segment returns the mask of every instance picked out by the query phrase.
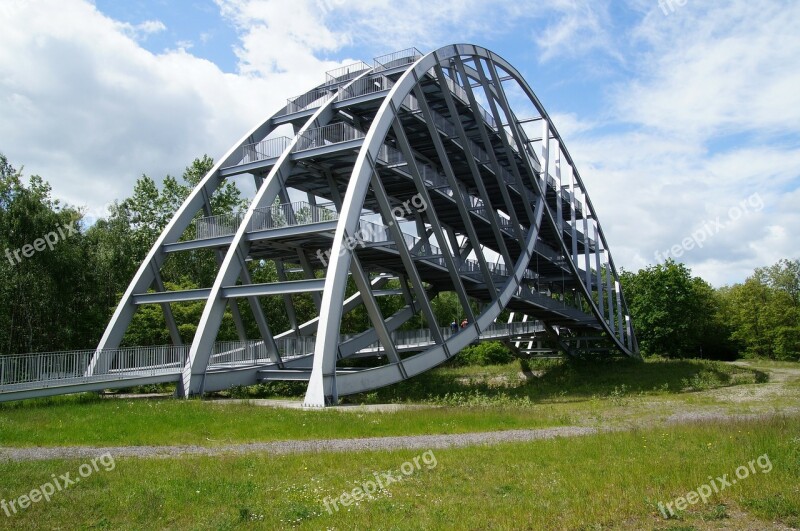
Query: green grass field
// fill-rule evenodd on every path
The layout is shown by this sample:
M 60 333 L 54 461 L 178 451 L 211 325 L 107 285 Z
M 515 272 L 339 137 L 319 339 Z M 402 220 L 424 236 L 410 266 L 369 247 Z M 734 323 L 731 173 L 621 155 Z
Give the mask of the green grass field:
M 619 361 L 596 364 L 546 363 L 532 369 L 539 377 L 521 378 L 518 364 L 489 367 L 442 368 L 374 393 L 349 397 L 345 401 L 351 403 L 405 402 L 434 406 L 421 411 L 412 409 L 388 413 L 289 410 L 263 407 L 248 404 L 169 399 L 105 399 L 92 395 L 46 399 L 0 405 L 0 446 L 121 445 L 192 444 L 207 446 L 234 443 L 294 439 L 337 438 L 467 432 L 558 426 L 577 423 L 598 425 L 598 421 L 614 416 L 626 417 L 643 407 L 644 414 L 651 410 L 645 399 L 668 402 L 692 400 L 683 389 L 708 389 L 766 380 L 766 375 L 760 371 L 720 363 L 658 360 L 645 363 Z
M 545 408 L 534 411 L 513 410 L 497 412 L 488 417 L 483 411 L 453 408 L 429 408 L 421 415 L 416 409 L 387 413 L 356 413 L 326 410 L 312 411 L 281 409 L 244 404 L 214 404 L 195 400 L 186 402 L 172 399 L 127 400 L 123 399 L 95 399 L 90 401 L 62 402 L 53 405 L 15 409 L 0 412 L 0 441 L 6 446 L 122 445 L 191 444 L 216 447 L 221 444 L 296 439 L 388 436 L 406 434 L 445 433 L 554 426 L 567 424 L 571 420 L 551 407 L 549 416 Z
M 621 361 L 587 365 L 547 362 L 535 364 L 523 374 L 518 365 L 483 367 L 444 367 L 393 387 L 348 399 L 355 403 L 403 402 L 417 407 L 389 412 L 371 412 L 357 406 L 345 410 L 303 411 L 221 401 L 77 396 L 0 405 L 0 446 L 21 447 L 187 444 L 212 447 L 230 443 L 299 439 L 458 433 L 568 425 L 613 428 L 619 431 L 570 438 L 433 450 L 435 467 L 422 466 L 406 478 L 346 507 L 339 497 L 384 471 L 397 470 L 426 450 L 303 453 L 283 456 L 222 454 L 213 457 L 117 458 L 112 471 L 100 468 L 71 487 L 7 517 L 0 507 L 0 529 L 489 529 L 790 529 L 800 527 L 800 365 L 751 362 L 746 366 L 710 362 L 654 360 L 639 364 Z M 75 477 L 88 460 L 52 459 L 22 462 L 0 461 L 0 500 L 14 500 L 68 471 Z M 743 479 L 666 520 L 657 504 L 672 502 L 725 473 L 732 479 L 737 468 L 766 455 L 772 467 L 768 474 L 756 467 Z M 750 419 L 720 420 L 723 415 L 757 415 Z M 236 390 L 256 397 L 271 389 Z M 334 497 L 340 510 L 325 511 Z
M 74 486 L 9 517 L 0 514 L 0 527 L 20 529 L 242 529 L 273 528 L 330 529 L 605 529 L 611 527 L 637 529 L 692 529 L 721 524 L 730 529 L 761 529 L 774 520 L 793 527 L 800 526 L 800 421 L 794 418 L 765 421 L 704 424 L 564 439 L 433 451 L 435 467 L 422 466 L 404 479 L 355 504 L 326 511 L 323 502 L 374 478 L 373 472 L 396 471 L 422 451 L 363 452 L 344 454 L 310 454 L 276 457 L 255 456 L 158 459 L 117 459 L 113 470 L 101 469 Z M 14 498 L 51 479 L 51 475 L 77 470 L 83 462 L 60 460 L 9 464 L 0 462 L 0 498 Z M 767 474 L 759 466 L 744 479 L 667 520 L 659 513 L 658 502 L 667 503 L 709 482 L 708 476 L 733 476 L 737 468 L 766 454 L 772 468 Z

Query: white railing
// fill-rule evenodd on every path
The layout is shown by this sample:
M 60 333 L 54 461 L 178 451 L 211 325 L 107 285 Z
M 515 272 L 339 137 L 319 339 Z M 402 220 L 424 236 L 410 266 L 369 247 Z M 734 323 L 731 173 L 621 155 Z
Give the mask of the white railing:
M 375 72 L 386 70 L 398 67 L 410 65 L 423 56 L 422 52 L 415 48 L 410 48 L 398 51 L 373 58 Z
M 242 148 L 242 159 L 240 164 L 245 164 L 262 160 L 279 157 L 288 147 L 291 142 L 291 138 L 284 136 L 263 140 L 257 143 L 245 144 Z
M 420 109 L 419 103 L 416 97 L 410 94 L 402 101 L 401 106 L 410 112 L 415 113 L 421 112 L 421 107 Z
M 332 209 L 332 204 L 324 205 L 316 205 L 301 201 L 302 202 L 285 203 L 254 209 L 250 224 L 249 231 L 255 231 L 334 221 L 338 219 L 338 213 Z M 231 235 L 236 233 L 243 221 L 245 212 L 233 213 L 201 218 L 195 221 L 196 239 L 206 239 Z
M 509 219 L 502 216 L 498 214 L 497 216 L 498 222 L 501 228 L 510 232 L 514 231 L 514 226 L 513 222 Z M 472 212 L 482 217 L 487 220 L 491 221 L 490 212 L 485 206 L 480 206 L 471 210 Z M 520 228 L 524 230 L 524 227 L 520 226 Z
M 35 354 L 12 355 L 0 357 L 0 386 L 24 383 L 28 382 L 78 378 L 83 377 L 95 350 L 87 351 L 63 352 L 58 352 Z
M 250 341 L 228 341 L 216 343 L 209 362 L 210 368 L 221 368 L 235 366 L 260 365 L 272 363 L 269 352 L 263 340 L 252 340 Z M 300 336 L 275 339 L 278 354 L 283 361 L 313 354 L 316 342 L 315 337 L 311 336 Z
M 139 376 L 152 376 L 179 373 L 188 354 L 188 346 L 153 346 L 151 347 L 134 347 L 103 351 L 99 355 L 110 358 L 110 363 L 102 370 L 98 369 L 90 376 L 85 375 L 90 363 L 97 350 L 66 351 L 0 356 L 0 387 L 18 387 L 37 382 L 57 382 L 73 380 L 90 381 Z
M 189 345 L 181 346 L 160 345 L 156 346 L 123 348 L 111 351 L 104 351 L 102 355 L 112 357 L 107 373 L 111 374 L 115 373 L 144 372 L 148 375 L 153 375 L 163 373 L 170 373 L 181 369 L 189 354 Z M 99 374 L 95 370 L 95 375 Z
M 391 242 L 393 246 L 397 243 L 390 236 L 388 227 L 383 225 L 363 220 L 360 220 L 356 231 L 358 239 L 362 242 L 369 243 L 382 243 Z M 422 240 L 420 237 L 403 232 L 401 232 L 404 244 L 409 251 L 413 250 L 413 255 L 418 256 L 429 256 L 441 254 L 441 249 L 427 242 L 419 245 Z
M 338 213 L 334 210 L 305 202 L 293 202 L 280 204 L 254 209 L 250 227 L 251 231 L 265 230 L 285 227 L 311 224 L 338 220 Z
M 406 165 L 407 161 L 401 151 L 385 144 L 379 149 L 377 156 L 377 161 L 392 166 L 399 166 Z
M 456 127 L 453 122 L 446 118 L 438 112 L 431 111 L 433 121 L 436 128 L 447 137 L 452 138 L 460 144 Z M 464 154 L 472 154 L 481 164 L 485 164 L 489 162 L 489 155 L 484 149 L 472 140 L 467 139 L 468 144 Z
M 538 321 L 529 321 L 525 322 L 503 323 L 495 323 L 491 325 L 479 335 L 479 339 L 511 338 L 511 337 L 532 335 L 544 332 L 544 326 Z M 435 341 L 430 328 L 413 330 L 398 330 L 391 333 L 392 342 L 396 347 L 403 348 L 433 345 Z M 444 341 L 462 331 L 460 327 L 454 331 L 449 327 L 440 327 L 439 331 Z M 380 342 L 373 342 L 359 352 L 379 351 L 383 348 Z M 342 336 L 342 342 L 357 336 Z
M 505 128 L 507 127 L 502 127 L 501 129 L 509 145 L 515 152 L 519 153 L 520 151 L 518 148 L 516 141 L 511 131 Z
M 397 243 L 390 236 L 388 227 L 383 225 L 363 220 L 360 220 L 356 230 L 358 240 L 365 243 L 384 243 L 391 242 L 393 246 Z M 438 256 L 442 253 L 441 249 L 427 241 L 422 243 L 422 238 L 405 232 L 401 232 L 404 244 L 409 251 L 415 256 L 423 257 Z
M 375 223 L 364 220 L 360 220 L 357 226 L 356 232 L 360 241 L 370 243 L 381 243 L 390 241 L 390 238 L 388 234 L 388 227 Z
M 322 147 L 364 138 L 365 133 L 346 123 L 341 122 L 310 129 L 298 137 L 293 152 L 298 152 L 310 149 Z
M 188 358 L 189 346 L 161 346 L 134 347 L 103 351 L 101 355 L 109 357 L 108 368 L 88 377 L 87 370 L 96 350 L 85 350 L 0 356 L 0 393 L 17 390 L 102 381 L 124 380 L 130 378 L 180 374 Z M 215 343 L 209 362 L 209 369 L 221 369 L 238 366 L 259 365 L 273 363 L 263 340 L 253 341 L 225 341 Z M 285 337 L 275 340 L 279 355 L 284 361 L 314 353 L 316 340 L 314 336 Z M 527 335 L 543 331 L 542 325 L 536 321 L 503 324 L 494 324 L 481 333 L 481 339 Z M 432 344 L 433 340 L 429 328 L 409 331 L 396 331 L 391 334 L 394 344 L 402 347 Z M 440 328 L 443 337 L 447 338 L 455 333 L 448 328 Z M 378 343 L 374 343 L 363 350 L 372 350 L 381 348 Z M 341 344 L 355 336 L 342 335 L 340 339 Z
M 316 338 L 312 336 L 301 336 L 297 337 L 288 337 L 275 340 L 278 352 L 283 360 L 288 360 L 306 355 L 313 354 L 316 344 Z
M 457 137 L 455 125 L 449 120 L 435 111 L 431 111 L 434 123 L 438 130 L 448 137 Z M 497 127 L 496 123 L 491 115 L 479 105 L 479 110 L 486 122 L 491 125 L 493 129 L 499 133 L 505 135 L 510 145 L 515 152 L 519 153 L 519 149 L 510 132 L 503 128 L 501 132 Z M 403 100 L 402 106 L 413 113 L 418 113 L 421 111 L 417 97 L 410 95 Z M 469 140 L 470 148 L 473 152 L 478 154 L 478 159 L 484 163 L 489 160 L 488 155 L 485 150 L 473 141 Z M 447 85 L 456 93 L 462 92 L 464 103 L 468 103 L 466 100 L 466 95 L 461 87 L 453 82 L 449 77 L 446 77 Z
M 572 202 L 573 197 L 573 193 L 566 189 L 562 189 L 562 197 L 565 202 L 569 204 Z M 575 195 L 575 206 L 576 212 L 581 214 L 583 213 L 583 209 L 581 201 Z
M 556 294 L 554 292 L 542 291 L 530 285 L 522 283 L 518 286 L 515 292 L 516 297 L 534 302 L 538 304 L 542 304 L 542 298 L 551 299 L 555 303 L 566 306 L 566 304 L 563 299 L 557 299 L 552 297 Z
M 325 85 L 327 86 L 348 81 L 356 77 L 363 72 L 370 69 L 370 66 L 362 61 L 358 61 L 358 62 L 343 66 L 326 72 L 326 80 Z
M 394 85 L 393 81 L 383 75 L 371 75 L 362 79 L 356 80 L 349 86 L 339 91 L 335 101 L 342 101 L 353 98 L 388 90 Z
M 222 366 L 230 366 L 247 365 L 255 363 L 260 360 L 267 362 L 269 361 L 269 355 L 263 341 L 225 341 L 215 343 L 212 353 L 209 360 L 209 366 L 215 368 Z
M 96 350 L 85 350 L 0 356 L 0 393 L 28 389 L 103 381 L 115 381 L 142 377 L 180 374 L 188 358 L 189 346 L 160 345 L 147 347 L 134 347 L 103 351 L 100 355 L 108 357 L 109 361 L 107 368 L 90 376 L 86 373 Z M 247 341 L 224 341 L 215 343 L 209 361 L 209 369 L 220 369 L 242 366 L 272 364 L 268 349 L 263 340 Z M 313 335 L 275 339 L 278 354 L 284 361 L 315 353 L 316 339 Z M 541 324 L 535 321 L 504 324 L 493 324 L 479 336 L 483 339 L 528 335 L 543 331 Z M 396 331 L 391 334 L 393 342 L 400 347 L 433 344 L 430 328 L 407 331 Z M 445 327 L 440 329 L 443 337 L 449 338 L 454 332 Z M 362 350 L 381 349 L 379 343 L 374 343 Z M 343 335 L 339 338 L 341 343 L 358 336 Z
M 464 104 L 468 106 L 470 105 L 468 94 L 463 87 L 448 76 L 445 76 L 444 78 L 448 87 L 459 99 Z M 483 118 L 493 129 L 497 130 L 497 126 L 493 117 L 478 103 L 478 110 Z
M 459 180 L 457 183 L 459 194 L 454 193 L 447 180 L 446 176 L 424 162 L 416 161 L 417 168 L 423 180 L 429 187 L 437 189 L 451 197 L 455 198 L 459 197 L 463 202 L 468 203 L 472 201 L 464 185 Z M 399 150 L 384 144 L 378 153 L 377 161 L 393 167 L 400 171 L 400 166 L 406 166 L 407 163 L 403 155 Z M 410 171 L 406 169 L 402 171 L 411 176 Z
M 200 218 L 195 221 L 195 239 L 200 240 L 221 237 L 235 234 L 242 222 L 245 214 L 243 211 L 236 213 L 229 213 L 213 216 Z
M 545 332 L 545 329 L 542 323 L 538 321 L 528 321 L 524 322 L 500 323 L 494 323 L 480 334 L 481 339 L 488 339 L 496 337 L 511 337 L 521 335 L 528 335 Z
M 461 201 L 470 207 L 473 213 L 491 222 L 488 210 L 481 199 L 468 193 L 464 184 L 457 180 L 458 196 L 454 193 L 445 176 L 430 166 L 420 161 L 416 161 L 417 168 L 426 185 L 454 198 L 460 197 Z M 404 172 L 410 176 L 410 172 L 406 169 L 400 170 L 401 166 L 407 166 L 405 159 L 400 151 L 388 145 L 383 145 L 378 154 L 377 160 L 398 170 Z M 498 215 L 499 223 L 502 229 L 513 233 L 514 223 L 508 218 Z M 507 184 L 511 184 L 516 182 L 511 174 L 503 168 L 502 175 Z M 386 235 L 386 228 L 381 226 L 380 230 L 373 227 L 372 233 Z M 520 224 L 520 229 L 526 236 L 528 229 Z M 480 273 L 479 269 L 469 270 L 469 273 Z M 437 252 L 431 252 L 432 255 L 439 255 L 441 250 Z M 380 241 L 388 241 L 388 234 L 385 240 Z
M 304 94 L 287 100 L 286 114 L 289 114 L 313 108 L 319 107 L 335 95 L 335 91 L 330 88 L 323 87 L 321 88 L 316 88 Z

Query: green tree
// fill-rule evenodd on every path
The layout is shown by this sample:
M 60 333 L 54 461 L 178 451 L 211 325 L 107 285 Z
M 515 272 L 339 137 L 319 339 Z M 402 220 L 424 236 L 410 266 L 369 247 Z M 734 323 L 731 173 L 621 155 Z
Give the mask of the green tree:
M 711 286 L 699 277 L 692 277 L 691 272 L 685 265 L 668 260 L 664 263 L 643 269 L 636 273 L 622 272 L 621 282 L 636 329 L 636 334 L 642 351 L 647 355 L 661 355 L 669 357 L 687 357 L 710 356 L 719 357 L 729 354 L 719 342 L 725 342 L 726 334 L 718 319 L 719 303 Z
M 109 219 L 97 225 L 99 239 L 105 251 L 98 267 L 107 274 L 112 263 L 124 265 L 125 273 L 112 280 L 118 287 L 115 305 L 138 267 L 144 261 L 152 246 L 188 196 L 214 165 L 213 159 L 205 155 L 186 167 L 180 181 L 171 175 L 166 176 L 160 189 L 152 178 L 144 175 L 137 180 L 132 196 L 115 206 Z M 200 249 L 191 251 L 169 254 L 161 268 L 161 276 L 168 290 L 180 290 L 211 286 L 218 270 L 218 263 L 222 257 L 219 250 Z M 152 344 L 170 342 L 161 307 L 140 308 L 125 337 L 126 344 Z M 210 210 L 203 209 L 196 215 L 195 220 L 209 215 L 233 218 L 248 205 L 235 183 L 231 180 L 220 186 L 210 199 Z M 172 309 L 183 340 L 191 342 L 203 305 L 196 303 L 173 305 Z M 245 327 L 251 337 L 257 337 L 257 327 L 245 301 L 238 301 Z M 236 339 L 231 312 L 227 310 L 218 338 L 223 339 Z M 189 225 L 180 240 L 195 239 L 194 225 Z
M 725 320 L 732 326 L 732 336 L 743 353 L 748 356 L 787 360 L 800 360 L 800 260 L 791 261 L 784 259 L 770 267 L 758 268 L 742 283 L 720 291 L 723 304 Z
M 0 326 L 0 353 L 19 353 L 80 347 L 94 328 L 90 318 L 84 318 L 84 311 L 92 302 L 92 276 L 86 265 L 91 249 L 87 246 L 80 223 L 81 213 L 76 209 L 62 205 L 51 197 L 51 188 L 41 177 L 31 176 L 26 184 L 22 178 L 22 172 L 14 169 L 5 156 L 0 155 L 0 251 L 4 255 L 0 263 Z

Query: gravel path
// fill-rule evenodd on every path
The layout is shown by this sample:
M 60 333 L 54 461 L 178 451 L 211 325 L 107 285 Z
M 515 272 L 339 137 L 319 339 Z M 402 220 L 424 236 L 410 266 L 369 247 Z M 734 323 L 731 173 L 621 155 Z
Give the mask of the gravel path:
M 226 454 L 237 455 L 256 453 L 275 455 L 314 452 L 346 452 L 370 450 L 417 449 L 438 449 L 548 439 L 559 437 L 571 437 L 596 434 L 598 430 L 594 428 L 568 426 L 530 430 L 510 430 L 478 433 L 339 439 L 297 440 L 225 445 L 216 447 L 188 446 L 138 446 L 88 447 L 84 446 L 44 448 L 0 448 L 0 461 L 22 461 L 73 458 L 90 458 L 109 453 L 116 457 L 173 457 L 185 455 L 213 456 Z

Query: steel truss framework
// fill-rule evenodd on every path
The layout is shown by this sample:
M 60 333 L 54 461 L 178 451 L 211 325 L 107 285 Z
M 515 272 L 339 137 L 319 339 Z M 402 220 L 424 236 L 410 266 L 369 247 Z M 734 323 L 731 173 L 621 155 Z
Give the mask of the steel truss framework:
M 175 346 L 182 345 L 170 304 L 192 300 L 207 301 L 184 364 L 179 391 L 185 396 L 265 379 L 307 380 L 306 406 L 335 404 L 339 396 L 377 388 L 415 376 L 449 359 L 491 329 L 504 309 L 533 322 L 567 353 L 576 356 L 612 351 L 639 358 L 638 348 L 617 273 L 603 231 L 575 164 L 547 113 L 519 72 L 498 55 L 476 45 L 450 45 L 424 55 L 413 48 L 329 72 L 325 83 L 287 102 L 285 107 L 249 132 L 219 160 L 184 202 L 151 249 L 120 302 L 93 357 L 87 374 L 105 374 L 138 306 L 151 303 L 161 305 Z M 246 297 L 260 332 L 259 344 L 269 357 L 259 369 L 216 371 L 210 362 L 223 316 L 229 307 L 242 340 L 247 340 L 236 300 Z M 213 286 L 190 291 L 165 291 L 159 269 L 169 254 L 204 248 L 216 249 L 219 267 Z M 258 190 L 247 211 L 233 219 L 212 215 L 209 200 L 226 179 L 240 174 L 252 174 Z M 469 325 L 453 334 L 436 326 L 430 300 L 445 290 L 457 294 Z M 426 340 L 409 349 L 398 342 L 398 329 L 417 314 L 432 324 Z M 263 313 L 260 297 L 282 297 L 291 329 L 274 331 Z M 372 327 L 353 337 L 340 337 L 340 325 L 346 313 L 363 305 Z M 248 265 L 249 261 L 274 260 L 280 282 L 254 285 Z M 309 322 L 298 322 L 292 296 L 310 292 L 319 315 Z M 362 370 L 336 368 L 344 357 L 379 355 L 383 361 Z M 403 296 L 406 305 L 393 315 L 383 315 L 376 298 L 389 294 Z M 537 115 L 518 119 L 511 107 L 511 96 L 528 98 Z M 303 280 L 287 280 L 288 270 L 303 272 Z M 359 292 L 347 297 L 346 286 L 351 278 Z M 399 289 L 384 289 L 391 279 Z M 184 236 L 194 226 L 193 240 Z

